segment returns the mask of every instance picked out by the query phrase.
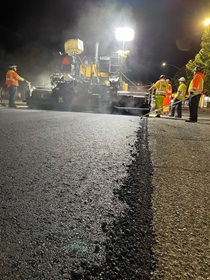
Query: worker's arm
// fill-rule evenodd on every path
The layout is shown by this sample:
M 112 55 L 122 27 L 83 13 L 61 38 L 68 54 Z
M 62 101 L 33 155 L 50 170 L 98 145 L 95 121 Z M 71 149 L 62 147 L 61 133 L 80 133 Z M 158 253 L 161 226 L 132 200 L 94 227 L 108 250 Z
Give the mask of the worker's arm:
M 24 81 L 29 84 L 31 83 L 16 73 L 17 75 L 14 77 L 19 81 Z
M 149 89 L 149 91 L 150 91 L 155 88 L 153 84 Z
M 157 88 L 158 82 L 156 82 L 156 83 L 152 85 L 149 89 L 149 91 L 153 89 L 156 89 Z
M 19 76 L 20 80 L 19 78 L 20 81 L 24 81 L 28 84 L 30 84 L 30 82 L 23 78 Z
M 177 96 L 176 97 L 180 96 L 181 92 L 179 89 L 177 92 Z

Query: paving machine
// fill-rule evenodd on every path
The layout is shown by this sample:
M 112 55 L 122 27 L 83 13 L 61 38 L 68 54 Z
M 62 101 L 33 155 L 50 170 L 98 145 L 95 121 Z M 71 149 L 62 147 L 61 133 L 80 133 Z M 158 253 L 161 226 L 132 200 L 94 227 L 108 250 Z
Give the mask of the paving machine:
M 126 58 L 126 52 L 122 56 L 122 51 L 120 52 L 113 52 L 110 57 L 99 57 L 98 62 L 98 72 L 99 82 L 95 83 L 91 83 L 91 85 L 89 93 L 92 103 L 90 101 L 90 106 L 92 105 L 92 107 L 99 111 L 111 113 L 132 113 L 141 115 L 148 114 L 150 110 L 151 104 L 151 100 L 152 96 L 148 89 L 151 85 L 135 84 L 131 81 L 124 75 L 122 71 L 124 62 Z
M 29 108 L 42 108 L 84 111 L 92 111 L 106 113 L 115 113 L 119 112 L 124 113 L 137 113 L 140 115 L 146 114 L 150 111 L 151 95 L 147 85 L 135 85 L 122 73 L 123 65 L 126 57 L 126 53 L 114 52 L 109 56 L 98 56 L 99 43 L 96 43 L 95 59 L 94 63 L 82 62 L 79 55 L 84 51 L 83 42 L 78 39 L 69 39 L 64 45 L 66 55 L 64 59 L 71 60 L 71 64 L 63 65 L 60 71 L 54 73 L 50 76 L 51 86 L 47 88 L 43 87 L 35 87 L 29 88 L 26 98 L 26 102 Z
M 74 78 L 68 74 L 64 74 L 59 72 L 54 72 L 50 77 L 52 87 L 49 88 L 45 87 L 28 87 L 26 97 L 26 102 L 29 108 L 35 108 L 50 109 L 61 110 L 59 109 L 68 110 L 72 110 L 73 106 L 76 102 L 77 96 L 76 86 L 76 82 Z
M 79 73 L 78 55 L 83 52 L 83 42 L 78 39 L 72 39 L 65 42 L 65 50 L 67 55 L 63 57 L 63 62 L 64 61 L 60 67 L 59 71 L 55 72 L 50 75 L 51 87 L 28 87 L 26 95 L 26 102 L 29 108 L 39 108 L 60 110 L 80 110 L 78 104 L 81 104 L 81 100 L 78 100 L 81 95 L 78 95 Z M 86 101 L 83 102 L 85 105 Z

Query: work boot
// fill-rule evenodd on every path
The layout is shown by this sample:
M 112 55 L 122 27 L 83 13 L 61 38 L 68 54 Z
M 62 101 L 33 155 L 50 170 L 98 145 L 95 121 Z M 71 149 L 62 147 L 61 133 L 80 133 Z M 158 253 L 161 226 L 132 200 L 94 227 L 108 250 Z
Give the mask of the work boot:
M 188 119 L 189 120 L 185 120 L 185 122 L 189 122 L 196 123 L 197 121 L 196 120 L 192 120 Z

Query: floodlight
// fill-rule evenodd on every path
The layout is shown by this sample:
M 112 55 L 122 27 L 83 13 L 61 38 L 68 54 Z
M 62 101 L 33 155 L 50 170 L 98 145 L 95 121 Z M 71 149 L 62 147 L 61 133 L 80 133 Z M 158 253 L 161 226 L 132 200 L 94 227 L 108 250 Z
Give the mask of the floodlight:
M 207 18 L 204 22 L 205 27 L 206 26 L 210 25 L 210 18 Z
M 130 28 L 126 27 L 120 27 L 122 28 L 117 28 L 115 32 L 115 37 L 117 40 L 125 42 L 126 41 L 132 41 L 134 38 L 134 30 Z

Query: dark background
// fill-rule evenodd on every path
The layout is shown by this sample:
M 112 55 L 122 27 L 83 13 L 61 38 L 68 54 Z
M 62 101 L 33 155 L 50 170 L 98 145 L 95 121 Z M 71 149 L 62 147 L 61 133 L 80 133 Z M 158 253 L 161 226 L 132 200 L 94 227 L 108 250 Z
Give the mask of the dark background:
M 44 47 L 52 54 L 60 51 L 64 52 L 64 42 L 69 39 L 78 38 L 84 42 L 84 53 L 81 55 L 92 59 L 94 58 L 96 41 L 100 43 L 99 50 L 99 55 L 110 55 L 111 51 L 115 51 L 122 48 L 122 43 L 115 40 L 115 31 L 117 27 L 124 26 L 132 27 L 135 31 L 135 37 L 133 41 L 125 43 L 125 49 L 131 50 L 131 55 L 128 61 L 128 75 L 135 80 L 150 81 L 154 82 L 163 73 L 169 77 L 173 77 L 177 69 L 171 65 L 164 68 L 161 65 L 163 61 L 181 68 L 199 52 L 201 39 L 204 29 L 203 20 L 210 15 L 210 0 L 172 0 L 106 1 L 93 0 L 89 1 L 81 0 L 74 1 L 64 0 L 47 0 L 41 1 L 37 1 L 6 2 L 3 12 L 7 20 L 0 18 L 0 57 L 3 61 L 7 56 L 8 64 L 17 62 L 9 61 L 8 56 L 18 52 L 31 42 L 35 42 Z

